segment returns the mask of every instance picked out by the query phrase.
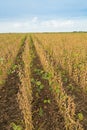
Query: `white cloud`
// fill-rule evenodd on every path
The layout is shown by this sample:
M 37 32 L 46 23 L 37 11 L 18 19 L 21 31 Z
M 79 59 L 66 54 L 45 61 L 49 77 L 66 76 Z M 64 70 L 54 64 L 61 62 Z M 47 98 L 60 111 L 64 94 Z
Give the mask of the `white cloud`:
M 36 23 L 38 21 L 38 17 L 34 17 L 32 20 L 33 23 Z
M 45 21 L 41 22 L 41 25 L 45 27 L 46 26 L 47 27 L 58 28 L 63 27 L 61 28 L 68 26 L 73 26 L 74 25 L 74 21 L 68 20 L 47 20 L 49 21 Z
M 16 28 L 19 28 L 23 25 L 20 23 L 15 23 L 12 25 Z
M 58 32 L 67 31 L 65 32 L 70 31 L 87 31 L 87 19 L 83 19 L 83 20 L 76 18 L 78 19 L 74 18 L 76 19 L 65 19 L 59 20 L 61 19 L 57 20 L 59 19 L 43 20 L 41 20 L 37 17 L 33 17 L 35 18 L 22 20 L 7 21 L 5 20 L 4 22 L 4 20 L 0 22 L 0 32 L 45 32 L 43 31 L 48 32 Z

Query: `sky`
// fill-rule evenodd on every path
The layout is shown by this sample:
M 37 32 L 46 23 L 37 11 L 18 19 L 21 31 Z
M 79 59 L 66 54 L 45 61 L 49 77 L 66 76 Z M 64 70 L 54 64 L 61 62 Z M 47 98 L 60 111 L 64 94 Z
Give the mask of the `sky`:
M 38 0 L 0 0 L 0 33 L 13 32 L 60 32 L 79 31 L 87 31 L 87 0 L 42 0 L 44 1 Z

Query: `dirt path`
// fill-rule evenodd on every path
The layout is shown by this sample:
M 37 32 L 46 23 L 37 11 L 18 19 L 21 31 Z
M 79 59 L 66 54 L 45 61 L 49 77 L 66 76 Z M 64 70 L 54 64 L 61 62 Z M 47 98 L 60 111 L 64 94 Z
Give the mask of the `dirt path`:
M 33 53 L 33 59 L 31 65 L 31 79 L 33 95 L 32 109 L 33 117 L 32 115 L 33 120 L 34 130 L 65 130 L 64 123 L 64 119 L 60 113 L 57 102 L 55 101 L 51 90 L 49 84 L 48 79 L 42 77 L 47 75 L 44 70 L 41 64 L 39 57 L 37 53 L 34 45 L 33 42 L 33 41 L 31 37 L 31 43 L 30 47 L 31 55 L 31 57 Z
M 22 69 L 23 68 L 22 55 L 22 54 L 24 50 L 25 45 L 25 41 L 24 41 L 20 48 L 15 61 L 14 64 L 10 70 L 8 76 L 4 85 L 0 91 L 0 130 L 11 130 L 9 129 L 13 130 L 10 128 L 10 124 L 13 122 L 18 125 L 19 125 L 19 124 L 23 126 L 23 116 L 20 109 L 19 110 L 19 105 L 17 100 L 17 96 L 19 89 L 19 87 L 21 83 L 19 79 L 18 72 L 18 67 L 19 65 Z

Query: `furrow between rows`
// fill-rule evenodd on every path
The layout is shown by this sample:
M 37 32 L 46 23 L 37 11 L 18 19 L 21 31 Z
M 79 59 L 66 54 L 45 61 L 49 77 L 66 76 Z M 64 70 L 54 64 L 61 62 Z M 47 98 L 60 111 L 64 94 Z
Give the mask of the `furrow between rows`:
M 65 130 L 64 121 L 63 117 L 60 112 L 56 101 L 55 100 L 51 90 L 51 86 L 49 84 L 48 78 L 49 76 L 44 70 L 39 57 L 37 53 L 36 49 L 33 42 L 33 40 L 31 37 L 30 45 L 31 61 L 31 81 L 33 97 L 32 106 L 32 115 L 33 113 L 32 118 L 33 122 L 34 130 Z

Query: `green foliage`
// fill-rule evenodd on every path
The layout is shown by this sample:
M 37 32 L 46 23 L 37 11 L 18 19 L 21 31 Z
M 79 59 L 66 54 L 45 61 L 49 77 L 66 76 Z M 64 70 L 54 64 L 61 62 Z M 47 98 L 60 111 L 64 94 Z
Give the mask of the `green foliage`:
M 61 77 L 63 81 L 63 82 L 67 83 L 68 82 L 67 73 L 66 71 L 60 71 Z
M 9 69 L 7 73 L 10 74 L 14 73 L 15 71 L 18 67 L 17 65 L 13 64 L 11 68 L 12 69 Z
M 14 64 L 13 63 L 12 67 L 13 72 L 18 66 Z
M 36 82 L 34 78 L 31 78 L 31 83 L 35 84 L 35 82 Z
M 84 117 L 82 113 L 78 113 L 78 118 L 81 122 L 84 118 Z
M 31 83 L 32 83 L 37 87 L 37 91 L 40 92 L 44 87 L 44 85 L 40 82 L 42 81 L 38 81 L 33 78 L 31 79 Z
M 71 84 L 70 83 L 67 87 L 68 89 L 73 91 L 74 90 L 74 86 Z
M 41 92 L 41 90 L 45 87 L 43 86 L 45 85 L 41 84 L 37 87 L 37 91 L 40 92 Z
M 39 87 L 40 91 L 41 90 L 45 87 L 44 86 L 42 83 Z
M 63 80 L 63 82 L 67 83 L 68 80 L 67 77 L 64 77 Z
M 54 83 L 53 82 L 52 80 L 49 80 L 49 84 L 50 86 Z
M 12 73 L 12 70 L 10 68 L 7 72 L 8 75 Z
M 60 93 L 60 91 L 59 87 L 56 87 L 55 91 L 56 93 Z
M 41 85 L 41 82 L 40 81 L 36 81 L 36 85 L 39 86 Z
M 39 69 L 35 68 L 37 69 L 34 69 L 34 71 L 37 75 L 41 75 L 45 72 L 43 70 Z
M 39 109 L 39 116 L 43 116 L 43 110 L 41 106 Z
M 12 126 L 13 130 L 23 130 L 21 126 L 19 125 L 14 124 L 16 123 L 11 123 L 11 128 Z
M 46 103 L 50 104 L 51 102 L 51 100 L 50 99 L 46 99 L 45 98 L 44 103 Z
M 52 76 L 51 73 L 47 73 L 47 72 L 43 74 L 42 77 L 42 78 L 47 80 L 51 79 Z
M 36 84 L 41 91 L 44 87 L 44 86 L 40 81 L 36 81 Z
M 36 93 L 36 97 L 39 98 L 39 95 L 37 91 Z

